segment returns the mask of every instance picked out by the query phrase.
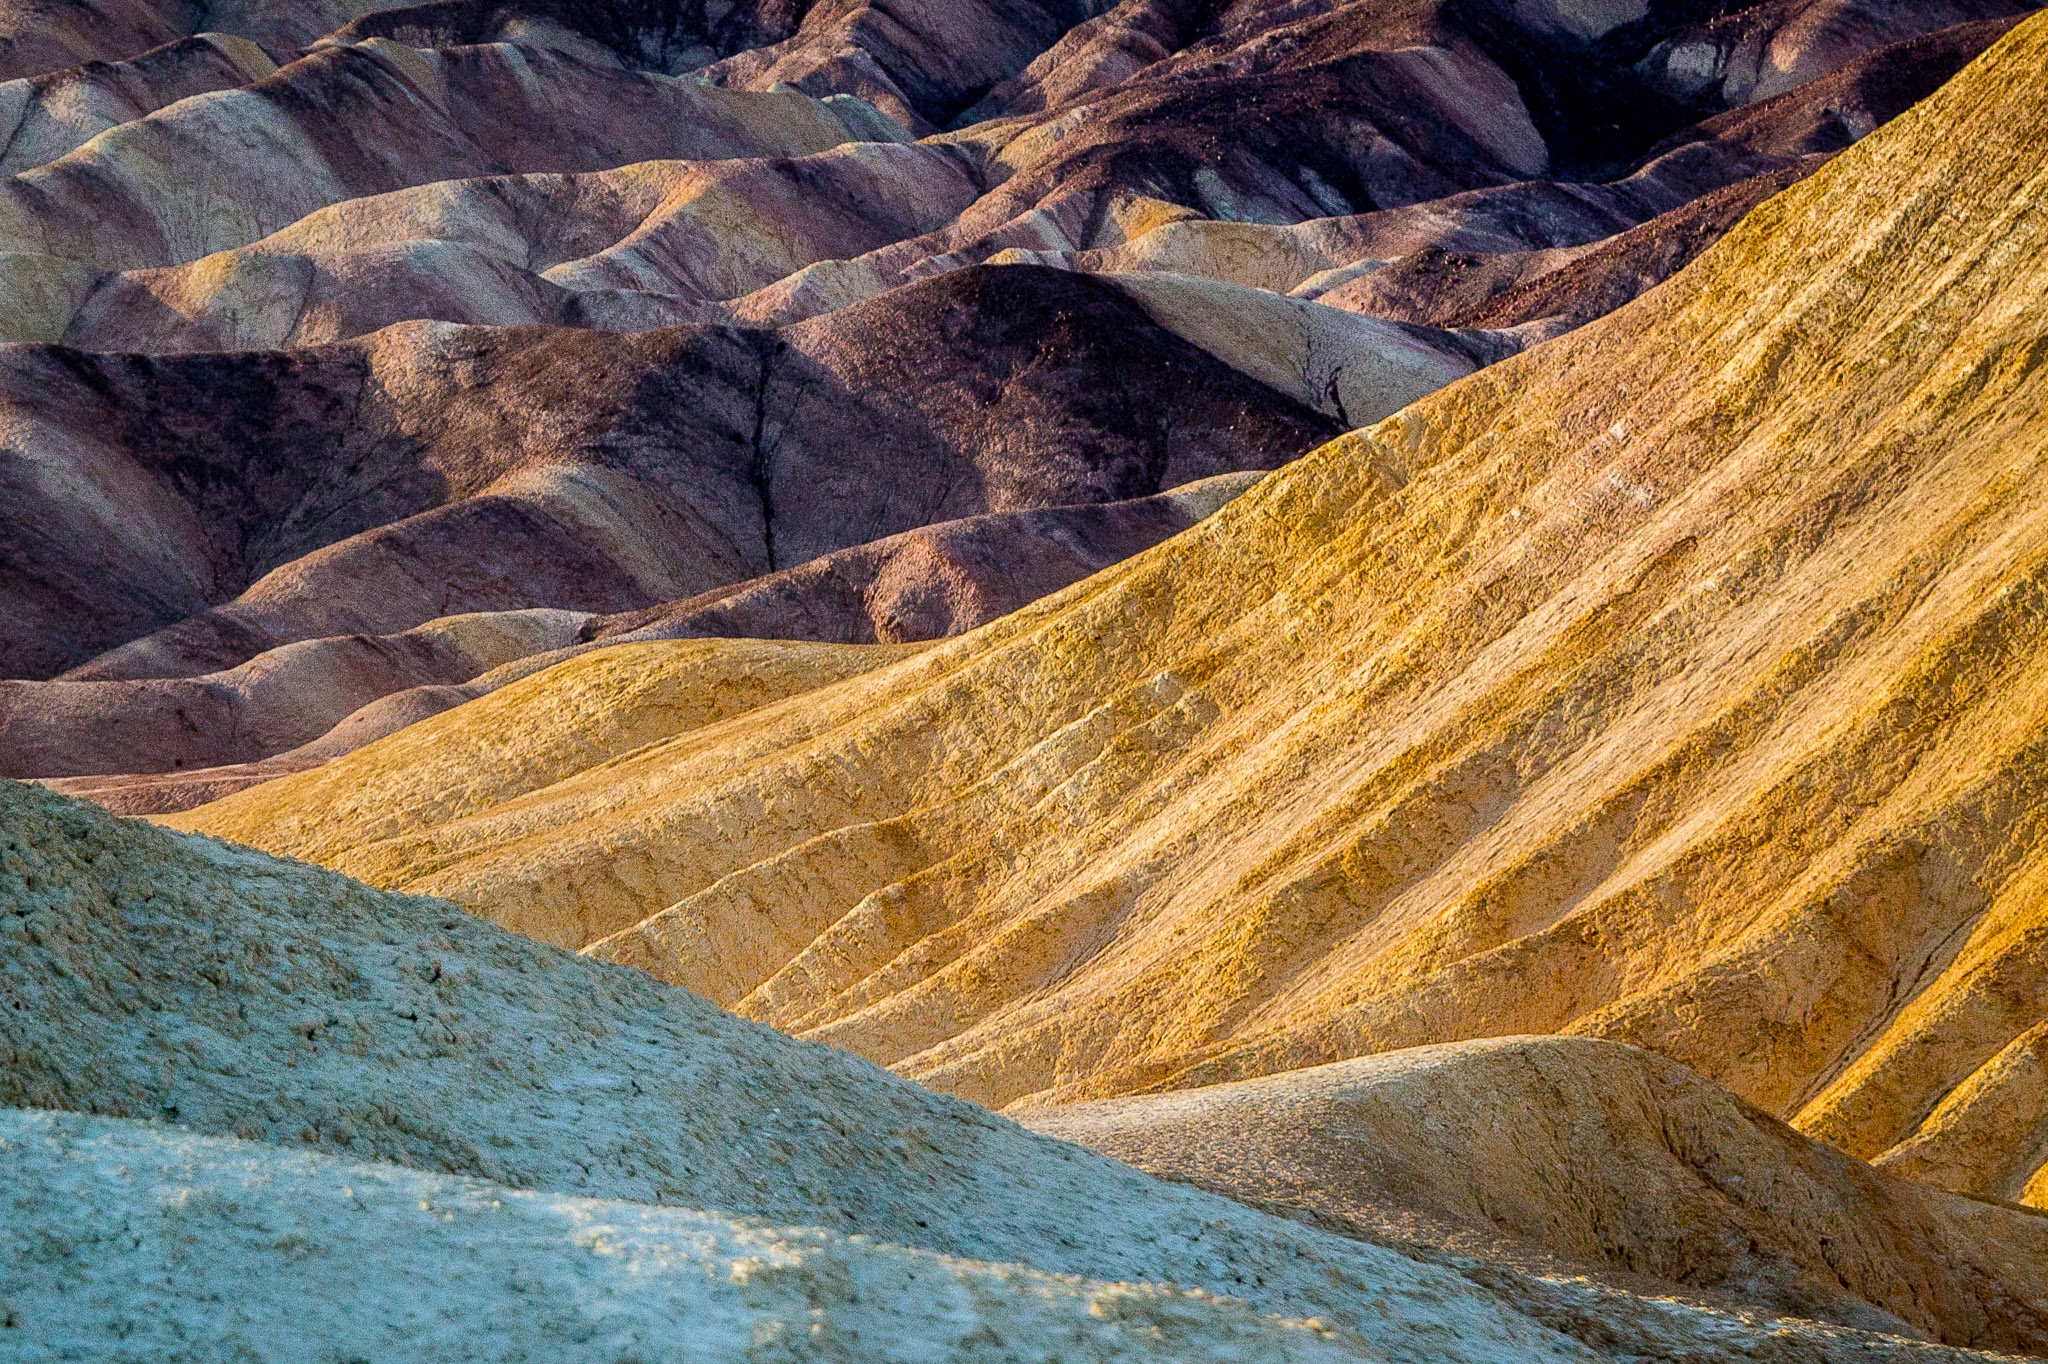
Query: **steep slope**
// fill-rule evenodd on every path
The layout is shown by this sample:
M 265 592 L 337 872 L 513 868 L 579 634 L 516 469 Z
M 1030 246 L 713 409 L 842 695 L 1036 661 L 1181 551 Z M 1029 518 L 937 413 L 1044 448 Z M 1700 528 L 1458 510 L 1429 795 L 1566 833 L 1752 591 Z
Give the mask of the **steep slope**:
M 497 807 L 442 813 L 462 756 L 413 773 L 391 741 L 179 818 L 179 822 L 437 894 L 556 941 L 590 943 L 772 1021 L 990 1105 L 1093 1097 L 1239 1078 L 1438 1040 L 1566 1031 L 1639 1043 L 1842 1148 L 1982 1195 L 2040 1203 L 2048 1145 L 2039 1055 L 2045 734 L 2042 565 L 2048 558 L 2041 137 L 2048 128 L 2048 21 L 2031 20 L 1928 101 L 1764 206 L 1671 282 L 1577 334 L 1474 375 L 1372 430 L 1326 445 L 1175 540 L 954 642 L 720 728 L 716 746 L 657 744 Z
M 1780 1124 L 1675 1064 L 1626 1046 L 1580 1038 L 1510 1038 L 1413 1049 L 1208 1088 L 1033 1111 L 1022 1117 L 1031 1128 L 1258 1206 L 1294 1209 L 1355 1235 L 1488 1258 L 1531 1252 L 1575 1269 L 1647 1277 L 1795 1314 L 1893 1330 L 1934 1332 L 1950 1342 L 2039 1353 L 2048 1345 L 2048 1215 L 1957 1197 L 1886 1176 Z
M 0 677 L 104 682 L 198 678 L 312 639 L 398 636 L 442 616 L 540 609 L 618 615 L 738 586 L 837 553 L 947 519 L 1148 495 L 1209 473 L 1271 467 L 1336 430 L 1264 390 L 1349 428 L 1611 308 L 1681 266 L 1742 211 L 1912 104 L 2030 6 L 2027 0 L 1776 0 L 1729 9 L 1688 0 L 1640 14 L 1453 0 L 1406 5 L 1053 1 L 1003 5 L 786 3 L 296 0 L 212 5 L 0 3 L 0 252 L 0 339 L 69 350 L 11 352 L 0 368 L 0 484 L 27 510 L 0 539 Z M 466 687 L 466 666 L 350 667 L 344 645 L 285 725 L 188 688 L 9 689 L 5 774 L 128 777 L 276 759 L 376 687 Z M 1099 543 L 1046 571 L 989 562 L 939 594 L 979 598 L 926 613 L 952 631 L 1100 565 Z M 981 264 L 1056 266 L 1109 284 L 987 283 Z M 1058 396 L 1004 377 L 1057 350 Z M 1462 282 L 1442 300 L 1428 283 L 1448 251 Z M 166 728 L 185 702 L 214 714 L 190 733 Z M 826 534 L 783 511 L 838 506 Z M 1076 326 L 1031 332 L 1049 309 Z M 1155 335 L 1155 326 L 1252 384 Z M 535 328 L 514 339 L 459 328 Z
M 629 1295 L 615 1329 L 655 1327 L 663 1310 L 643 1275 L 657 1268 L 684 1321 L 746 1309 L 745 1324 L 788 1311 L 792 1292 L 840 1326 L 858 1294 L 878 1332 L 931 1311 L 921 1272 L 990 1285 L 980 1310 L 998 1321 L 1036 1299 L 1043 1330 L 1082 1314 L 1147 1334 L 1187 1328 L 1197 1358 L 1236 1338 L 1245 1358 L 1287 1347 L 1397 1362 L 1705 1358 L 1729 1347 L 1780 1360 L 1934 1358 L 1908 1342 L 1614 1297 L 1607 1337 L 1589 1346 L 1536 1321 L 1555 1310 L 1386 1250 L 1280 1220 L 1050 1140 L 844 1055 L 742 1020 L 640 974 L 579 959 L 505 933 L 443 902 L 376 892 L 322 870 L 114 819 L 94 808 L 8 782 L 0 788 L 0 925 L 11 942 L 0 963 L 0 1102 L 151 1121 L 155 1126 L 8 1117 L 0 1164 L 42 1228 L 51 1196 L 84 1193 L 83 1226 L 131 1225 L 120 1238 L 9 1238 L 27 1283 L 10 1276 L 10 1319 L 44 1325 L 68 1306 L 89 1341 L 104 1339 L 110 1297 L 164 1318 L 139 1330 L 172 1333 L 204 1309 L 212 1279 L 168 1277 L 153 1252 L 240 1266 L 234 1300 L 262 1330 L 316 1267 L 327 1309 L 394 1290 L 455 1333 L 500 1329 L 455 1310 L 507 1278 L 497 1253 L 551 1282 L 589 1281 L 593 1304 Z M 569 1202 L 397 1170 L 396 1164 L 522 1190 L 717 1210 L 719 1218 Z M 750 1246 L 768 1280 L 741 1299 L 683 1268 L 741 1269 Z M 1010 1263 L 997 1271 L 898 1252 L 892 1245 Z M 551 1333 L 579 1309 L 565 1303 L 514 1328 Z M 733 1215 L 828 1230 L 792 1233 L 732 1225 Z M 1026 1270 L 1180 1288 L 1048 1281 Z M 346 1165 L 278 1149 L 291 1146 L 350 1157 Z M 579 1245 L 619 1252 L 595 1265 Z M 192 1132 L 264 1145 L 196 1142 Z M 239 1189 L 230 1208 L 205 1191 Z

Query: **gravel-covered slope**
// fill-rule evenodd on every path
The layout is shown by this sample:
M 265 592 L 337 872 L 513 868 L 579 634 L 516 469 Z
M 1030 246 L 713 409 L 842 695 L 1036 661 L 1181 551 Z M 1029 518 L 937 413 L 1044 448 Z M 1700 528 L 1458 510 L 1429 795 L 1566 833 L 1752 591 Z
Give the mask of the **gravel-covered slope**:
M 1416 1359 L 1579 1358 L 1578 1348 L 1443 1271 L 1278 1222 L 1220 1198 L 1165 1184 L 899 1079 L 855 1058 L 740 1019 L 638 972 L 589 962 L 508 934 L 441 901 L 376 892 L 330 872 L 113 818 L 91 806 L 11 782 L 0 787 L 1 1102 L 169 1122 L 197 1131 L 326 1150 L 558 1193 L 678 1205 L 852 1232 L 932 1250 L 1114 1280 L 1168 1281 L 1241 1295 L 1264 1310 L 1317 1316 L 1380 1336 L 1391 1357 Z

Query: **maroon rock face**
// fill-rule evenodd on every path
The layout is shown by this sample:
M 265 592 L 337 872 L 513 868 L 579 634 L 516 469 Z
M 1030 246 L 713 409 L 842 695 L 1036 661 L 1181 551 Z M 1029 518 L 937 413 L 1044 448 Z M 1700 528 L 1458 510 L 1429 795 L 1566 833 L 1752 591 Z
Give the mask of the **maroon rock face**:
M 588 620 L 569 612 L 514 612 L 442 622 L 396 636 L 323 639 L 270 649 L 238 667 L 202 678 L 0 683 L 0 752 L 56 789 L 93 799 L 123 814 L 152 814 L 187 809 L 263 780 L 316 765 L 584 649 L 638 640 L 693 638 L 784 638 L 846 643 L 910 642 L 948 637 L 996 619 L 1186 529 L 1261 477 L 1250 473 L 1212 477 L 1157 496 L 1124 502 L 985 514 L 905 532 L 677 602 Z M 536 653 L 469 680 L 522 642 Z M 136 754 L 148 755 L 159 769 L 104 776 L 105 769 L 132 766 Z
M 10 460 L 12 495 L 32 513 L 5 526 L 5 670 L 19 676 L 73 667 L 80 677 L 189 674 L 238 663 L 257 647 L 343 632 L 390 633 L 453 612 L 543 606 L 609 612 L 779 568 L 920 525 L 988 511 L 1126 499 L 1234 469 L 1273 467 L 1336 432 L 1335 425 L 1156 326 L 1117 290 L 1081 274 L 1025 268 L 957 272 L 779 334 L 702 326 L 624 335 L 569 329 L 465 329 L 413 323 L 358 342 L 297 352 L 150 358 L 24 349 L 0 378 L 46 447 L 126 481 L 151 520 L 106 525 L 95 502 L 38 484 L 24 460 Z M 117 661 L 88 658 L 148 632 Z

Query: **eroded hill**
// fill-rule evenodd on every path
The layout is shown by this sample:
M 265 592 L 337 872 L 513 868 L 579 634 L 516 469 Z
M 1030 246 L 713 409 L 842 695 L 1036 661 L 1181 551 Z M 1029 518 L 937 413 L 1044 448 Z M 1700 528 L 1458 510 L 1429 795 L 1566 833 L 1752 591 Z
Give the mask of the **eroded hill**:
M 526 933 L 646 968 L 745 1012 L 989 1105 L 1039 1104 L 1229 1081 L 1419 1044 L 1516 1033 L 1569 1033 L 1632 1042 L 1683 1064 L 1840 1149 L 1945 1188 L 2041 1206 L 2048 1141 L 2040 1053 L 2044 554 L 2042 137 L 2048 134 L 2048 25 L 2025 23 L 1936 95 L 1759 208 L 1677 277 L 1597 324 L 1481 372 L 1286 467 L 1188 533 L 991 625 L 898 662 L 530 786 L 473 763 L 461 708 L 314 771 L 250 789 L 182 822 L 461 903 Z M 492 698 L 545 708 L 549 673 Z
M 1751 208 L 1921 99 L 2033 6 L 2028 0 L 1774 0 L 1765 4 L 1237 3 L 787 3 L 298 0 L 240 4 L 16 0 L 0 14 L 0 339 L 22 343 L 0 366 L 0 488 L 19 511 L 0 531 L 0 773 L 66 780 L 123 810 L 166 810 L 349 746 L 512 663 L 589 641 L 566 615 L 663 619 L 669 632 L 844 639 L 950 637 L 1181 529 L 1173 514 L 1065 512 L 1082 544 L 1031 521 L 894 538 L 965 518 L 1103 506 L 1279 464 L 1500 358 L 1608 312 L 1681 267 Z

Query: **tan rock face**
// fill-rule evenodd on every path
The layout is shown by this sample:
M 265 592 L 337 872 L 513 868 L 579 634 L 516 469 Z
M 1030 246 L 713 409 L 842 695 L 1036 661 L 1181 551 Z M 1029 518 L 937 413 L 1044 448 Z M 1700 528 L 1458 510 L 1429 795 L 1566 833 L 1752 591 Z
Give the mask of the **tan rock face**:
M 2048 124 L 2048 27 L 2026 23 L 1939 94 L 1758 210 L 1674 280 L 1590 329 L 1487 370 L 1292 465 L 1188 534 L 957 641 L 731 723 L 716 752 L 655 746 L 493 808 L 440 813 L 453 778 L 417 775 L 373 745 L 317 773 L 260 786 L 181 821 L 438 894 L 563 942 L 595 942 L 749 1013 L 985 1103 L 1079 1099 L 1229 1080 L 1439 1040 L 1560 1031 L 1628 1041 L 1676 1060 L 1852 1155 L 1903 1163 L 1980 1196 L 2039 1199 L 2040 874 L 2043 534 L 2040 141 Z M 385 792 L 371 826 L 336 795 Z

